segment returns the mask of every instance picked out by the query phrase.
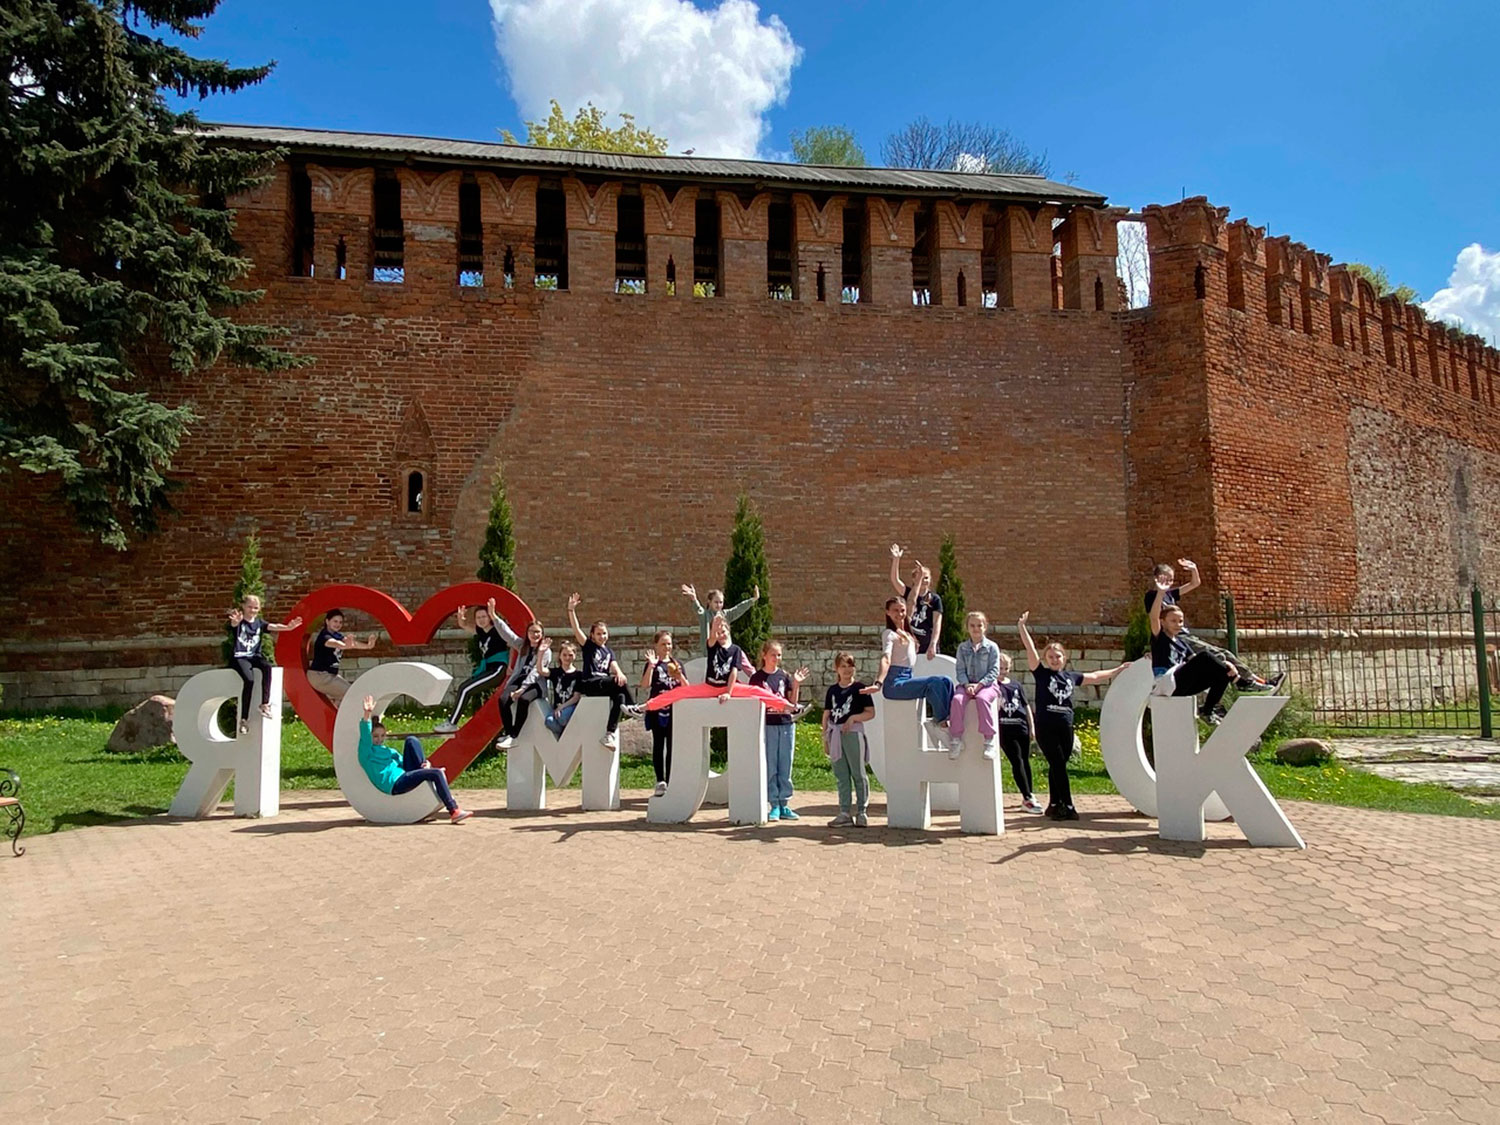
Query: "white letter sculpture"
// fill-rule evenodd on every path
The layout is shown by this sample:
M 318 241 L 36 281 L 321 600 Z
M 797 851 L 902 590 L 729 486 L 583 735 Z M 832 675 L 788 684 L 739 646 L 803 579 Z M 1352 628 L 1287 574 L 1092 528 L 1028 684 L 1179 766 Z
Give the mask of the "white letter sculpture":
M 886 717 L 888 713 L 882 693 L 875 693 L 870 697 L 874 702 L 876 715 L 863 726 L 869 750 L 870 766 L 880 784 L 888 789 L 886 742 Z M 954 812 L 960 809 L 959 785 L 945 781 L 937 781 L 928 785 L 929 807 L 932 812 Z M 925 654 L 918 656 L 912 675 L 919 677 L 942 675 L 951 680 L 956 680 L 956 660 L 952 657 L 940 655 L 929 659 Z
M 709 741 L 712 728 L 728 728 L 727 798 L 729 822 L 736 824 L 766 824 L 768 815 L 765 747 L 765 705 L 757 700 L 740 698 L 721 703 L 717 698 L 683 700 L 672 706 L 673 747 L 672 770 L 666 794 L 649 799 L 647 820 L 656 823 L 682 823 L 691 819 L 703 805 L 709 785 Z
M 1287 697 L 1241 696 L 1200 751 L 1194 698 L 1157 697 L 1151 699 L 1157 778 L 1159 835 L 1164 839 L 1199 842 L 1205 839 L 1204 806 L 1210 795 L 1217 792 L 1253 846 L 1305 848 L 1305 844 L 1245 757 L 1266 727 L 1286 703 Z
M 1146 757 L 1142 732 L 1142 721 L 1155 684 L 1154 671 L 1149 656 L 1131 663 L 1110 685 L 1101 707 L 1100 734 L 1101 754 L 1111 781 L 1136 810 L 1150 817 L 1158 816 L 1158 774 Z M 1203 815 L 1207 820 L 1222 821 L 1231 815 L 1218 796 L 1210 796 L 1203 804 Z
M 894 828 L 926 829 L 930 828 L 931 788 L 938 783 L 953 783 L 957 789 L 961 831 L 968 833 L 998 835 L 1004 832 L 1000 755 L 992 760 L 983 758 L 983 740 L 973 716 L 978 703 L 967 701 L 969 722 L 964 735 L 964 749 L 956 762 L 945 749 L 930 748 L 923 716 L 926 705 L 923 700 L 885 700 L 877 693 L 877 712 L 884 714 L 885 759 L 884 764 L 888 825 Z
M 350 805 L 365 819 L 378 824 L 406 824 L 419 822 L 442 807 L 431 785 L 423 784 L 400 795 L 383 793 L 374 785 L 359 762 L 360 723 L 363 717 L 363 699 L 367 694 L 375 698 L 377 716 L 396 697 L 407 696 L 424 705 L 434 705 L 442 701 L 452 680 L 451 676 L 436 666 L 418 662 L 393 662 L 380 665 L 366 672 L 355 681 L 340 704 L 335 721 L 333 739 L 333 758 L 338 782 Z
M 582 767 L 582 807 L 586 810 L 615 810 L 619 808 L 619 750 L 600 745 L 608 722 L 609 700 L 601 697 L 581 698 L 560 739 L 546 727 L 543 706 L 533 706 L 520 733 L 507 754 L 507 808 L 513 810 L 545 810 L 548 774 L 556 786 L 567 786 L 576 770 Z
M 249 732 L 233 737 L 224 734 L 217 721 L 217 712 L 224 701 L 239 701 L 244 682 L 233 669 L 219 669 L 196 674 L 183 686 L 176 699 L 173 718 L 173 735 L 178 749 L 192 764 L 169 808 L 170 816 L 202 818 L 213 813 L 230 781 L 235 780 L 234 815 L 244 817 L 272 817 L 279 813 L 282 670 L 274 666 L 270 673 L 270 718 L 264 718 L 255 707 L 246 719 Z

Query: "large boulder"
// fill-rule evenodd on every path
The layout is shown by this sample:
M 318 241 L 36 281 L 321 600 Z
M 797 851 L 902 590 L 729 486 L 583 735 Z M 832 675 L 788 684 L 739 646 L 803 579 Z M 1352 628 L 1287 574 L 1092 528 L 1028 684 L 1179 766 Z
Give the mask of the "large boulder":
M 1327 743 L 1317 739 L 1307 738 L 1288 739 L 1279 744 L 1274 753 L 1275 759 L 1282 764 L 1301 766 L 1321 764 L 1331 760 L 1334 756 L 1332 748 Z
M 175 702 L 173 698 L 165 695 L 154 695 L 130 710 L 118 721 L 107 742 L 106 749 L 113 752 L 136 752 L 153 747 L 172 744 L 174 740 L 172 727 Z

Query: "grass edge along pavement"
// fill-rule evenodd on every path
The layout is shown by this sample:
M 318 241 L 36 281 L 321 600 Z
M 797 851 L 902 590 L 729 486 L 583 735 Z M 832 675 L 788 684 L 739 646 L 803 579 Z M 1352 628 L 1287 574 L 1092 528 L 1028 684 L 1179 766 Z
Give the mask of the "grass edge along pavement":
M 70 828 L 113 823 L 165 812 L 189 765 L 172 745 L 124 755 L 103 750 L 114 722 L 98 716 L 31 715 L 0 719 L 0 765 L 15 769 L 22 777 L 22 797 L 28 812 L 27 837 Z M 1500 805 L 1473 801 L 1441 786 L 1388 779 L 1339 762 L 1299 767 L 1276 763 L 1269 747 L 1251 753 L 1251 762 L 1276 798 L 1385 810 L 1500 820 Z M 338 788 L 330 753 L 295 719 L 284 722 L 282 745 L 282 790 Z M 798 723 L 793 781 L 796 792 L 830 792 L 836 787 L 816 722 Z M 1099 752 L 1097 721 L 1079 723 L 1081 753 L 1069 764 L 1073 788 L 1079 794 L 1115 794 Z M 456 789 L 503 789 L 506 783 L 504 755 L 489 750 L 453 782 Z M 621 789 L 649 789 L 654 780 L 648 757 L 624 757 L 621 764 Z M 421 712 L 392 712 L 392 726 L 398 729 L 427 729 L 432 718 Z M 1045 764 L 1033 753 L 1033 771 L 1040 790 L 1045 791 Z M 1008 765 L 1002 765 L 1007 793 L 1014 791 Z

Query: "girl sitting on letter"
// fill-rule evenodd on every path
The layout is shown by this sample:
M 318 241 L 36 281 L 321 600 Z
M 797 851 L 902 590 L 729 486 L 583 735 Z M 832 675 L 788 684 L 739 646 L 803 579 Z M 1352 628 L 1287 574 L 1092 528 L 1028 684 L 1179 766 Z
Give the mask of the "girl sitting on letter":
M 262 672 L 262 699 L 260 709 L 262 716 L 270 718 L 270 678 L 271 666 L 262 653 L 262 639 L 265 632 L 279 633 L 295 629 L 302 624 L 302 618 L 296 617 L 283 624 L 268 623 L 260 617 L 261 600 L 257 595 L 249 594 L 244 596 L 240 607 L 229 611 L 227 619 L 233 634 L 233 645 L 230 666 L 241 676 L 243 683 L 240 711 L 240 733 L 248 732 L 248 714 L 251 702 L 254 669 Z
M 594 621 L 587 635 L 581 628 L 576 611 L 582 597 L 576 591 L 568 599 L 568 616 L 575 638 L 582 647 L 583 676 L 575 689 L 583 696 L 608 697 L 610 704 L 606 733 L 600 744 L 615 750 L 619 745 L 617 729 L 622 714 L 627 712 L 632 717 L 640 714 L 627 683 L 627 679 L 608 644 L 608 626 L 603 620 Z
M 983 612 L 973 611 L 966 616 L 967 639 L 958 645 L 956 661 L 956 690 L 953 697 L 949 720 L 950 756 L 957 759 L 961 754 L 967 702 L 971 699 L 976 703 L 978 727 L 984 740 L 983 757 L 989 760 L 996 760 L 998 747 L 996 713 L 996 702 L 1000 693 L 997 686 L 1001 655 L 997 644 L 985 636 L 989 622 Z
M 367 695 L 363 700 L 364 714 L 360 727 L 359 762 L 370 781 L 383 793 L 398 795 L 409 791 L 424 783 L 431 784 L 436 795 L 448 811 L 451 822 L 457 824 L 470 817 L 471 813 L 460 808 L 451 793 L 444 771 L 432 766 L 425 756 L 420 740 L 415 736 L 407 736 L 403 751 L 399 752 L 384 743 L 387 731 L 384 721 L 374 718 L 375 697 Z
M 504 678 L 511 648 L 520 648 L 521 640 L 497 613 L 493 596 L 484 607 L 474 607 L 475 634 L 479 649 L 480 658 L 471 676 L 460 685 L 452 713 L 447 721 L 433 727 L 436 733 L 453 733 L 459 729 L 458 721 L 471 694 L 498 685 Z M 460 606 L 456 613 L 460 627 L 467 627 L 466 610 Z
M 531 701 L 542 696 L 545 686 L 538 683 L 539 678 L 545 676 L 550 656 L 550 642 L 538 620 L 534 620 L 528 625 L 526 636 L 515 657 L 510 674 L 501 690 L 500 709 L 503 727 L 503 734 L 496 744 L 498 749 L 509 749 L 524 725 Z

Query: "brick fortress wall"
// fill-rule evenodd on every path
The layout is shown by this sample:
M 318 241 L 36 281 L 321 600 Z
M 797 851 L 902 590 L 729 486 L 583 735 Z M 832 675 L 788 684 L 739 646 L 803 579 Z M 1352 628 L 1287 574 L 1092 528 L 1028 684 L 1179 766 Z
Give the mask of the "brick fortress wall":
M 286 177 L 238 203 L 240 236 L 268 293 L 253 315 L 288 328 L 287 347 L 317 357 L 315 366 L 275 376 L 217 367 L 167 395 L 192 401 L 199 418 L 175 465 L 185 483 L 163 533 L 117 555 L 74 533 L 40 488 L 10 479 L 5 534 L 29 547 L 0 559 L 0 670 L 9 706 L 46 698 L 47 683 L 69 682 L 54 701 L 85 696 L 70 668 L 184 669 L 183 649 L 150 642 L 215 632 L 247 532 L 258 527 L 272 620 L 312 587 L 340 580 L 375 585 L 413 605 L 438 588 L 473 575 L 495 467 L 504 466 L 520 542 L 516 588 L 558 636 L 568 592 L 583 592 L 582 616 L 633 626 L 680 617 L 679 583 L 718 584 L 737 492 L 747 490 L 764 514 L 778 620 L 830 627 L 878 624 L 889 588 L 887 544 L 900 540 L 934 567 L 941 534 L 955 533 L 970 605 L 1004 622 L 1029 607 L 1037 621 L 1082 624 L 1121 619 L 1135 585 L 1127 571 L 1121 394 L 1126 362 L 1118 313 L 1093 308 L 1098 259 L 1082 252 L 1113 236 L 1113 215 L 1069 239 L 1067 270 L 1052 268 L 1051 213 L 1033 215 L 1035 251 L 1021 237 L 1003 272 L 1009 301 L 1029 307 L 980 308 L 980 205 L 953 214 L 934 240 L 933 306 L 911 304 L 911 209 L 871 202 L 869 224 L 878 235 L 860 305 L 815 299 L 815 262 L 837 268 L 842 225 L 795 196 L 799 241 L 795 300 L 766 298 L 765 207 L 725 197 L 722 297 L 614 293 L 613 187 L 568 184 L 569 290 L 497 285 L 507 245 L 524 281 L 531 253 L 526 183 L 486 187 L 486 287 L 458 287 L 453 270 L 456 179 L 402 172 L 406 254 L 401 285 L 367 281 L 360 233 L 369 227 L 369 171 L 315 169 L 316 277 L 287 277 Z M 406 512 L 406 473 L 424 473 L 422 512 Z M 1072 288 L 1085 308 L 1054 309 L 1054 274 Z M 963 306 L 955 298 L 966 263 L 975 288 Z M 148 673 L 116 678 L 143 689 Z M 337 280 L 339 241 L 347 280 Z M 659 207 L 647 231 L 667 223 Z
M 897 200 L 864 200 L 862 303 L 817 300 L 817 268 L 837 269 L 844 234 L 840 209 L 794 193 L 793 300 L 766 298 L 766 205 L 721 193 L 720 297 L 665 296 L 667 263 L 692 260 L 693 195 L 645 186 L 647 295 L 614 293 L 616 186 L 567 182 L 568 291 L 531 287 L 536 180 L 482 178 L 485 287 L 455 285 L 457 174 L 400 171 L 406 254 L 401 285 L 369 281 L 370 170 L 313 168 L 316 277 L 286 276 L 293 238 L 286 173 L 238 205 L 240 233 L 268 295 L 253 315 L 289 329 L 288 347 L 317 357 L 315 366 L 276 377 L 219 367 L 166 394 L 191 399 L 200 416 L 176 466 L 185 483 L 163 533 L 119 555 L 89 544 L 50 506 L 45 489 L 9 476 L 1 526 L 13 549 L 0 558 L 0 674 L 9 707 L 88 698 L 88 669 L 135 670 L 123 695 L 214 656 L 198 639 L 215 631 L 248 529 L 259 527 L 272 617 L 325 581 L 363 581 L 411 602 L 473 573 L 494 467 L 505 467 L 521 541 L 517 589 L 559 635 L 568 591 L 584 593 L 583 616 L 641 628 L 680 617 L 680 581 L 706 588 L 719 578 L 736 492 L 746 488 L 765 513 L 778 618 L 807 632 L 879 622 L 889 541 L 901 540 L 932 564 L 943 532 L 955 532 L 969 603 L 1008 623 L 1022 607 L 1066 636 L 1092 624 L 1124 625 L 1151 560 L 1192 555 L 1210 587 L 1192 598 L 1192 621 L 1211 625 L 1225 589 L 1248 601 L 1343 600 L 1452 588 L 1496 573 L 1496 353 L 1374 293 L 1325 258 L 1196 200 L 1146 210 L 1152 257 L 1152 306 L 1130 314 L 1113 311 L 1114 210 L 1077 208 L 1049 239 L 1050 209 L 1006 206 L 984 227 L 982 211 L 936 208 L 930 307 L 911 304 L 911 208 Z M 996 262 L 998 309 L 958 303 L 959 274 L 979 275 L 979 244 Z M 406 513 L 406 473 L 424 474 L 423 511 Z M 518 284 L 496 285 L 508 249 Z

